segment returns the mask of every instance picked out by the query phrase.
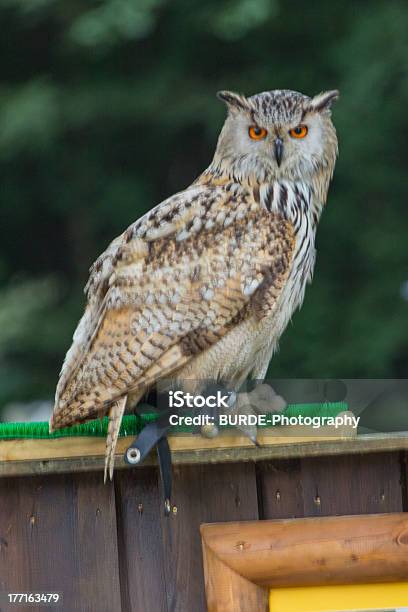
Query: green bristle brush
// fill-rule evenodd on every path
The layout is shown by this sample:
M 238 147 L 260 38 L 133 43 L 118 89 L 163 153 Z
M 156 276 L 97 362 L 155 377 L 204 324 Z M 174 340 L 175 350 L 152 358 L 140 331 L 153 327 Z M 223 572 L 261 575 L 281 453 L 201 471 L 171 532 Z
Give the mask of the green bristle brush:
M 68 437 L 106 437 L 108 426 L 108 417 L 101 419 L 94 420 L 87 423 L 61 429 L 50 434 L 48 430 L 48 422 L 6 422 L 0 423 L 0 440 L 17 439 L 50 439 Z M 334 402 L 332 403 L 308 404 L 289 404 L 282 414 L 288 417 L 300 416 L 307 417 L 334 417 L 341 412 L 349 410 L 346 402 Z M 146 424 L 157 418 L 158 413 L 147 413 L 140 415 L 125 415 L 122 420 L 119 436 L 137 436 Z M 185 426 L 176 426 L 171 428 L 171 432 L 191 433 L 194 428 Z

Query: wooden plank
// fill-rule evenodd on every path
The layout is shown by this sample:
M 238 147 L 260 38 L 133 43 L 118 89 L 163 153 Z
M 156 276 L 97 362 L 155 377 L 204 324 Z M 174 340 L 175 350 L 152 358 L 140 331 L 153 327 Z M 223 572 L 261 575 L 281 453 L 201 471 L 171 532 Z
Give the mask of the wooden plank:
M 303 442 L 299 439 L 291 443 L 286 439 L 281 443 L 266 445 L 259 447 L 212 448 L 176 451 L 172 452 L 173 464 L 225 463 L 303 457 L 331 456 L 360 453 L 372 453 L 388 451 L 408 451 L 408 436 L 406 432 L 389 434 L 370 434 L 361 436 L 357 438 L 332 441 L 326 440 Z M 88 456 L 65 457 L 57 458 L 30 459 L 28 452 L 25 460 L 0 460 L 0 476 L 14 476 L 36 474 L 79 472 L 95 470 L 103 470 L 104 462 L 103 454 Z M 116 469 L 127 468 L 122 456 L 119 452 L 116 456 Z M 1 456 L 9 455 L 9 451 L 5 450 L 3 446 L 12 442 L 1 440 L 0 445 Z M 155 455 L 151 454 L 146 459 L 144 465 L 156 465 Z M 123 437 L 120 441 L 119 451 L 123 450 L 130 441 Z M 29 442 L 39 446 L 45 441 L 38 440 Z M 19 440 L 18 444 L 29 441 Z M 40 454 L 46 453 L 40 450 Z
M 261 501 L 260 516 L 262 518 L 274 519 L 304 517 L 303 498 L 303 489 L 301 475 L 301 464 L 299 459 L 289 459 L 270 462 L 260 462 L 257 466 L 259 497 Z
M 304 507 L 305 516 L 323 516 L 339 514 L 357 514 L 370 513 L 397 512 L 403 510 L 402 497 L 400 463 L 399 453 L 384 453 L 375 455 L 357 455 L 327 459 L 307 458 L 301 460 L 302 466 L 301 472 L 302 476 Z
M 0 565 L 0 582 L 2 591 L 28 592 L 32 591 L 59 592 L 63 594 L 63 605 L 78 609 L 74 604 L 76 596 L 73 576 L 77 575 L 77 561 L 73 544 L 76 538 L 75 529 L 75 511 L 73 478 L 69 476 L 56 477 L 51 476 L 47 481 L 43 478 L 27 479 L 8 479 L 0 481 L 0 520 L 1 540 L 3 544 Z
M 339 456 L 334 457 L 306 458 L 294 461 L 281 461 L 260 463 L 258 468 L 262 505 L 261 515 L 265 518 L 289 518 L 305 516 L 324 516 L 328 515 L 394 512 L 403 510 L 403 491 L 401 487 L 401 470 L 399 453 L 381 453 L 379 454 Z
M 199 526 L 204 522 L 258 519 L 258 510 L 255 469 L 253 464 L 224 464 L 219 466 L 214 465 L 178 466 L 174 467 L 173 500 L 174 507 L 171 516 L 167 518 L 161 513 L 161 522 L 163 535 L 165 572 L 167 588 L 168 608 L 173 612 L 184 612 L 191 610 L 198 612 L 206 610 L 204 590 L 201 544 Z
M 116 473 L 115 478 L 118 530 L 118 539 L 122 601 L 123 610 L 127 612 L 144 612 L 148 611 L 161 612 L 167 611 L 167 604 L 163 560 L 163 550 L 161 538 L 160 509 L 157 468 L 147 468 Z
M 116 542 L 116 526 L 111 489 L 103 487 L 101 480 L 97 483 L 94 475 L 72 475 L 29 478 L 1 479 L 0 484 L 0 540 L 1 544 L 0 565 L 0 590 L 19 592 L 60 592 L 63 596 L 63 609 L 72 611 L 89 609 L 100 609 L 121 610 Z M 30 607 L 36 611 L 44 608 Z
M 105 455 L 105 439 L 101 437 L 74 436 L 51 439 L 12 439 L 0 440 L 0 461 L 69 458 L 80 456 L 90 456 Z M 342 437 L 334 427 L 323 427 L 317 432 L 309 427 L 281 427 L 277 428 L 264 428 L 259 430 L 258 437 L 258 443 L 263 446 L 314 442 L 323 440 L 332 442 L 351 438 L 351 434 Z M 253 442 L 246 436 L 230 430 L 222 430 L 216 438 L 207 438 L 201 435 L 185 434 L 170 435 L 168 439 L 170 448 L 174 452 L 197 451 L 219 449 L 244 448 L 253 448 Z M 125 436 L 118 439 L 117 454 L 122 456 L 128 447 L 134 441 L 134 436 Z
M 403 510 L 408 513 L 408 453 L 403 452 L 401 455 L 401 480 L 402 496 Z
M 77 583 L 79 592 L 74 596 L 79 597 L 78 606 L 79 610 L 112 610 L 120 612 L 121 608 L 121 599 L 119 579 L 119 569 L 115 499 L 115 491 L 112 483 L 104 485 L 102 474 L 96 473 L 87 473 L 74 476 L 74 484 L 76 507 L 76 520 L 73 543 L 78 556 L 78 570 Z
M 306 586 L 406 581 L 408 577 L 408 517 L 405 513 L 266 521 L 230 522 L 222 524 L 202 525 L 201 532 L 204 546 L 213 553 L 216 558 L 231 570 L 252 583 L 265 587 Z M 225 580 L 217 585 L 218 575 L 214 575 L 212 588 L 218 591 L 229 586 Z M 226 612 L 232 608 L 213 608 L 218 611 Z
M 220 561 L 216 554 L 206 545 L 203 538 L 203 557 L 205 581 L 205 587 L 207 606 L 208 612 L 246 612 L 250 611 L 265 612 L 269 612 L 269 589 L 260 587 L 242 576 L 228 567 L 224 562 Z M 203 526 L 204 530 L 208 526 Z

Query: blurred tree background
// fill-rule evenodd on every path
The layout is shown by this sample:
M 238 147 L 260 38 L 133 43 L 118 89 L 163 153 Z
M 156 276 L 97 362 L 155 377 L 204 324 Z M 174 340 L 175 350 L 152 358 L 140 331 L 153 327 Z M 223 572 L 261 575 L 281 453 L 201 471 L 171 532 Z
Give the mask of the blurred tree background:
M 281 349 L 269 371 L 273 377 L 406 377 L 408 368 L 408 221 L 407 206 L 408 6 L 405 1 L 293 0 L 110 0 L 83 3 L 77 0 L 0 0 L 0 166 L 1 212 L 0 237 L 0 407 L 52 398 L 58 372 L 84 303 L 82 291 L 90 264 L 112 239 L 149 208 L 190 183 L 209 164 L 226 109 L 215 97 L 217 89 L 233 89 L 249 94 L 273 88 L 293 88 L 309 94 L 336 87 L 342 92 L 333 114 L 340 141 L 340 155 L 330 196 L 317 236 L 318 257 L 313 285 L 307 290 L 305 304 L 281 340 Z

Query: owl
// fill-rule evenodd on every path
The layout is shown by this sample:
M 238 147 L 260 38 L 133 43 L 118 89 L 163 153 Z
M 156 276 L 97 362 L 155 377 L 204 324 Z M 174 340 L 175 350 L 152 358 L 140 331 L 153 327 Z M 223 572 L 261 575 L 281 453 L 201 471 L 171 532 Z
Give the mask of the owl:
M 336 132 L 331 119 L 331 106 L 339 95 L 337 90 L 325 92 L 312 97 L 291 90 L 272 90 L 248 97 L 229 91 L 220 91 L 217 96 L 227 105 L 227 117 L 220 133 L 212 162 L 189 187 L 163 201 L 134 223 L 112 242 L 92 266 L 86 289 L 87 305 L 61 369 L 50 427 L 50 431 L 108 414 L 109 421 L 104 472 L 112 478 L 115 448 L 124 410 L 134 407 L 159 380 L 170 379 L 181 385 L 205 379 L 220 381 L 237 390 L 247 378 L 263 380 L 279 339 L 294 312 L 302 303 L 307 283 L 311 280 L 315 261 L 315 234 L 333 173 L 338 150 Z

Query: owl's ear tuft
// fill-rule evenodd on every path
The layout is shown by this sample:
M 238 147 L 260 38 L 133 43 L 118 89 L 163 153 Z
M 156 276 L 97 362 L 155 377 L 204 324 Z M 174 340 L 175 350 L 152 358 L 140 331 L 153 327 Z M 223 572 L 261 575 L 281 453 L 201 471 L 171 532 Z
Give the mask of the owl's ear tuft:
M 217 97 L 225 103 L 230 111 L 235 112 L 242 110 L 248 110 L 249 107 L 247 99 L 243 95 L 233 92 L 224 90 L 217 92 Z
M 339 90 L 332 90 L 330 91 L 323 92 L 313 97 L 310 104 L 311 109 L 318 112 L 326 110 L 330 110 L 333 103 L 338 99 L 339 95 Z

